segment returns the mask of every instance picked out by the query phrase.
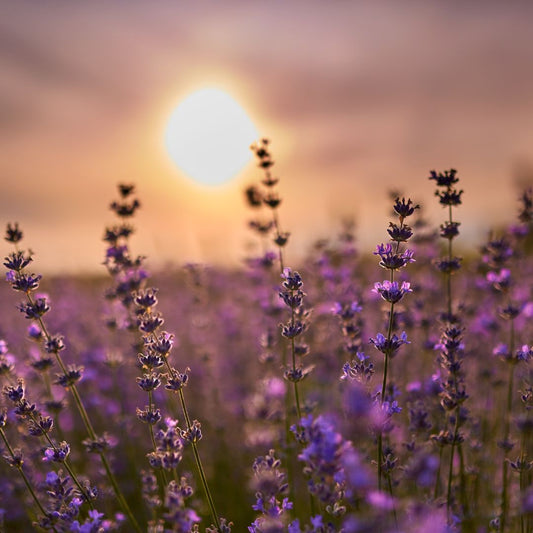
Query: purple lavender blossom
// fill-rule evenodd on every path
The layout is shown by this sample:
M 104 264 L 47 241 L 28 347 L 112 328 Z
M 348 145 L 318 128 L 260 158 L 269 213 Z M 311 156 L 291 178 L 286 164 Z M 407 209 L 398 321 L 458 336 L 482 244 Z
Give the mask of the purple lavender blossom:
M 345 440 L 336 430 L 332 422 L 326 417 L 321 415 L 315 418 L 311 415 L 301 418 L 299 428 L 291 427 L 297 438 L 304 446 L 297 458 L 304 463 L 304 473 L 309 477 L 308 486 L 309 492 L 317 497 L 327 508 L 332 515 L 339 515 L 345 513 L 345 508 L 343 504 L 343 489 L 345 478 L 342 463 L 343 456 L 351 450 L 351 443 Z
M 392 335 L 390 339 L 387 339 L 382 333 L 378 333 L 375 338 L 371 338 L 370 341 L 375 347 L 376 349 L 390 357 L 394 357 L 397 353 L 400 347 L 405 344 L 410 344 L 410 341 L 407 340 L 407 336 L 406 332 L 402 332 L 399 338 L 396 334 Z
M 252 508 L 262 514 L 248 528 L 249 533 L 260 533 L 264 531 L 282 531 L 293 505 L 286 496 L 288 489 L 288 484 L 286 480 L 286 475 L 281 468 L 281 462 L 275 455 L 275 451 L 271 449 L 267 455 L 256 458 L 253 465 L 254 474 L 253 487 L 256 492 L 255 495 L 256 500 Z
M 373 255 L 379 255 L 380 259 L 379 265 L 383 268 L 390 270 L 397 270 L 406 266 L 406 265 L 415 261 L 413 257 L 414 251 L 409 249 L 399 252 L 397 250 L 393 250 L 392 244 L 389 243 L 385 244 L 379 244 L 376 249 Z
M 375 282 L 373 292 L 380 295 L 384 300 L 390 303 L 394 304 L 398 302 L 402 299 L 404 295 L 412 291 L 409 282 L 402 282 L 401 285 L 395 281 L 391 282 L 391 281 L 386 280 L 381 283 L 379 282 Z

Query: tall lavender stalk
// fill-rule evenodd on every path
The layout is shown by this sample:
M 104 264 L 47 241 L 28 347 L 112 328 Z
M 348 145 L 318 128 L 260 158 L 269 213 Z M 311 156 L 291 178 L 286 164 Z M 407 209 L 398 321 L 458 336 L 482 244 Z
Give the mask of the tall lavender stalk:
M 379 256 L 380 260 L 379 265 L 389 272 L 389 279 L 375 285 L 373 290 L 380 295 L 383 300 L 390 304 L 388 312 L 388 323 L 386 336 L 380 333 L 370 340 L 377 350 L 384 354 L 384 366 L 381 392 L 379 398 L 380 405 L 388 410 L 394 402 L 394 398 L 387 398 L 386 394 L 389 377 L 389 368 L 391 360 L 397 353 L 401 345 L 408 343 L 405 331 L 399 336 L 394 332 L 394 325 L 395 307 L 406 294 L 411 292 L 410 283 L 406 282 L 399 283 L 395 278 L 395 273 L 408 264 L 414 261 L 412 250 L 402 248 L 402 243 L 406 243 L 412 235 L 412 230 L 405 222 L 406 218 L 412 215 L 418 206 L 413 204 L 411 199 L 406 200 L 397 198 L 394 205 L 394 211 L 398 217 L 398 223 L 390 222 L 388 232 L 392 243 L 378 245 L 374 254 Z M 383 433 L 381 429 L 378 433 L 378 455 L 377 459 L 378 473 L 378 487 L 381 491 L 384 464 L 383 447 Z M 389 477 L 389 488 L 392 489 Z
M 440 227 L 440 236 L 447 241 L 446 256 L 437 261 L 437 269 L 445 275 L 446 299 L 446 311 L 440 314 L 443 326 L 440 344 L 435 347 L 440 350 L 439 362 L 447 376 L 442 380 L 441 405 L 448 414 L 451 431 L 439 434 L 435 439 L 441 446 L 440 462 L 442 462 L 442 452 L 443 446 L 448 443 L 451 447 L 447 480 L 447 507 L 448 521 L 451 522 L 453 471 L 455 450 L 458 449 L 460 457 L 460 477 L 461 499 L 464 508 L 467 504 L 465 495 L 464 462 L 461 445 L 463 437 L 460 431 L 463 414 L 461 410 L 462 405 L 468 397 L 465 390 L 462 363 L 464 351 L 463 339 L 463 329 L 460 320 L 453 307 L 452 276 L 461 267 L 461 259 L 453 255 L 453 241 L 459 234 L 460 223 L 453 220 L 453 208 L 461 204 L 462 190 L 457 190 L 454 185 L 459 181 L 455 168 L 438 173 L 431 170 L 429 179 L 435 181 L 437 188 L 435 194 L 439 199 L 440 204 L 448 209 L 448 219 Z M 437 494 L 440 471 L 439 465 L 435 491 Z
M 162 382 L 162 378 L 166 378 L 165 390 L 177 394 L 185 422 L 185 428 L 178 429 L 182 441 L 191 445 L 198 474 L 216 531 L 230 531 L 231 525 L 218 516 L 198 448 L 198 443 L 202 437 L 200 422 L 191 419 L 185 397 L 184 388 L 188 382 L 188 368 L 182 373 L 169 364 L 169 355 L 173 345 L 173 335 L 161 330 L 164 320 L 161 314 L 155 311 L 158 301 L 156 296 L 157 288 L 143 289 L 147 274 L 142 267 L 142 258 L 131 259 L 128 239 L 134 229 L 125 222 L 134 214 L 141 202 L 131 196 L 135 190 L 133 185 L 119 184 L 119 191 L 122 200 L 111 203 L 111 208 L 121 219 L 120 224 L 106 230 L 105 239 L 109 244 L 106 254 L 106 267 L 116 282 L 109 295 L 118 300 L 126 311 L 128 327 L 132 329 L 137 328 L 142 337 L 138 348 L 143 351 L 139 356 L 139 361 L 143 370 L 143 376 L 137 379 L 138 384 L 148 395 L 148 406 L 143 410 L 137 409 L 138 418 L 149 425 L 153 451 L 149 456 L 152 465 L 163 469 L 168 467 L 174 474 L 174 483 L 178 483 L 176 467 L 181 458 L 181 454 L 170 454 L 174 459 L 169 459 L 169 454 L 165 451 L 161 454 L 153 427 L 161 418 L 161 413 L 155 406 L 153 394 Z M 167 484 L 166 476 L 163 472 L 164 483 Z M 166 373 L 160 371 L 164 366 Z
M 514 462 L 509 460 L 508 455 L 515 445 L 511 438 L 511 421 L 513 410 L 513 397 L 515 393 L 515 376 L 518 363 L 530 361 L 530 351 L 528 346 L 524 345 L 517 349 L 518 343 L 516 327 L 516 322 L 522 311 L 524 304 L 514 296 L 520 294 L 516 292 L 514 275 L 511 269 L 511 261 L 515 260 L 512 265 L 517 267 L 518 252 L 506 237 L 492 239 L 483 247 L 484 259 L 490 269 L 486 276 L 487 281 L 492 285 L 493 289 L 502 294 L 504 304 L 499 307 L 499 315 L 508 325 L 508 343 L 499 343 L 494 349 L 492 353 L 507 363 L 508 370 L 503 429 L 503 437 L 497 444 L 502 450 L 502 480 L 501 503 L 499 519 L 500 531 L 504 532 L 509 525 L 510 490 L 509 467 L 520 471 L 521 485 L 521 492 L 523 492 L 523 478 L 525 466 L 523 448 L 520 457 Z M 529 198 L 526 193 L 525 199 Z M 523 529 L 523 519 L 521 519 Z
M 26 421 L 29 435 L 33 437 L 42 437 L 48 446 L 45 451 L 43 460 L 54 460 L 61 463 L 66 469 L 72 480 L 77 487 L 84 501 L 88 503 L 90 509 L 94 509 L 92 501 L 96 496 L 90 487 L 83 486 L 70 463 L 68 458 L 70 447 L 68 443 L 64 440 L 59 443 L 55 442 L 50 435 L 55 422 L 50 416 L 44 415 L 37 409 L 35 404 L 28 400 L 23 380 L 19 379 L 17 385 L 8 385 L 4 387 L 3 392 L 4 396 L 14 405 L 16 414 L 21 420 Z M 60 457 L 60 461 L 56 460 Z
M 200 421 L 191 419 L 185 397 L 184 388 L 188 382 L 188 368 L 183 373 L 170 365 L 168 358 L 173 343 L 171 335 L 159 329 L 163 322 L 161 314 L 154 311 L 157 301 L 154 296 L 156 290 L 152 289 L 148 291 L 140 291 L 135 297 L 135 302 L 139 309 L 139 330 L 144 333 L 144 350 L 139 359 L 145 368 L 157 368 L 164 366 L 167 371 L 165 375 L 167 383 L 165 389 L 178 395 L 181 408 L 186 424 L 185 428 L 181 430 L 181 438 L 191 445 L 197 470 L 206 498 L 215 527 L 220 531 L 221 524 L 209 486 L 198 448 L 198 443 L 202 437 Z M 152 382 L 153 378 L 149 374 L 143 378 Z
M 12 447 L 6 434 L 5 429 L 7 422 L 7 412 L 5 411 L 0 412 L 0 435 L 8 453 L 3 457 L 9 465 L 17 470 L 23 481 L 31 497 L 42 516 L 46 518 L 48 514 L 43 505 L 40 501 L 32 484 L 23 467 L 24 463 L 22 452 L 18 449 Z M 51 525 L 50 530 L 56 533 L 58 533 L 56 527 Z
M 103 240 L 108 244 L 104 263 L 113 280 L 113 286 L 107 291 L 106 296 L 108 300 L 117 304 L 114 310 L 114 314 L 106 321 L 109 329 L 114 330 L 118 327 L 135 331 L 138 326 L 134 303 L 134 294 L 141 289 L 148 275 L 143 265 L 143 257 L 132 257 L 130 249 L 129 240 L 134 231 L 133 227 L 129 222 L 140 206 L 139 200 L 134 196 L 135 188 L 133 184 L 118 184 L 119 200 L 111 203 L 111 208 L 119 219 L 119 223 L 106 228 Z M 161 384 L 161 376 L 158 371 L 159 367 L 163 364 L 162 359 L 154 360 L 148 358 L 145 362 L 142 353 L 139 361 L 143 373 L 142 377 L 137 378 L 137 384 L 148 396 L 148 405 L 143 409 L 137 408 L 137 418 L 147 424 L 152 445 L 152 454 L 157 454 L 158 448 L 155 437 L 154 426 L 161 421 L 162 415 L 154 400 L 154 393 Z M 145 292 L 143 302 L 149 307 L 157 303 L 156 290 Z M 162 483 L 161 489 L 163 493 L 168 483 L 166 469 L 162 467 L 158 469 Z M 143 345 L 142 340 L 137 339 L 136 348 L 141 349 Z M 118 317 L 123 313 L 122 320 Z M 174 480 L 178 479 L 175 473 Z
M 269 148 L 270 141 L 265 138 L 258 142 L 252 145 L 251 148 L 258 160 L 258 166 L 264 170 L 264 178 L 262 181 L 264 188 L 264 192 L 254 189 L 256 199 L 261 199 L 264 204 L 270 208 L 272 215 L 272 224 L 268 226 L 273 228 L 275 233 L 273 240 L 278 249 L 278 254 L 280 273 L 283 273 L 285 267 L 284 264 L 283 250 L 288 241 L 290 234 L 281 230 L 278 214 L 278 208 L 281 202 L 281 198 L 275 188 L 278 183 L 279 179 L 273 176 L 271 171 L 274 164 Z
M 289 382 L 293 383 L 295 403 L 298 423 L 302 417 L 302 411 L 299 393 L 298 383 L 304 379 L 308 372 L 297 360 L 298 346 L 295 341 L 303 332 L 306 327 L 305 319 L 303 321 L 303 310 L 302 305 L 305 294 L 302 289 L 303 285 L 302 279 L 299 273 L 288 268 L 286 268 L 283 273 L 284 280 L 279 294 L 284 302 L 291 310 L 291 315 L 289 321 L 285 324 L 281 325 L 282 331 L 282 335 L 289 340 L 290 344 L 291 360 L 291 365 L 285 371 L 285 377 Z
M 23 293 L 26 297 L 26 301 L 19 308 L 37 324 L 41 331 L 46 352 L 53 355 L 61 371 L 58 377 L 58 384 L 70 391 L 80 416 L 89 436 L 84 443 L 88 451 L 99 455 L 109 480 L 112 486 L 120 506 L 129 519 L 133 528 L 137 531 L 142 531 L 127 502 L 115 478 L 106 454 L 110 444 L 108 437 L 97 435 L 87 412 L 76 384 L 82 379 L 84 368 L 76 365 L 67 365 L 60 354 L 65 348 L 64 338 L 60 335 L 53 335 L 49 332 L 42 316 L 49 310 L 45 299 L 35 298 L 34 294 L 39 285 L 42 275 L 28 274 L 25 270 L 32 260 L 31 254 L 27 254 L 17 249 L 18 244 L 22 238 L 22 233 L 17 225 L 8 224 L 5 239 L 14 245 L 16 249 L 5 261 L 8 271 L 6 278 L 15 291 Z

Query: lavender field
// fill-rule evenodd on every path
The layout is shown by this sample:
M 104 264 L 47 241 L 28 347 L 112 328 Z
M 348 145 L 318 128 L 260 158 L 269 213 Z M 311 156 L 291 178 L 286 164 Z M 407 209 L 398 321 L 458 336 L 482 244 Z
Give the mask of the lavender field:
M 283 225 L 286 198 L 280 198 L 268 141 L 253 146 L 258 166 L 256 184 L 243 192 L 250 212 L 249 229 L 260 251 L 237 270 L 195 263 L 152 273 L 135 242 L 135 216 L 143 201 L 141 188 L 121 183 L 115 199 L 108 199 L 117 224 L 102 230 L 102 275 L 92 278 L 39 276 L 39 252 L 43 245 L 24 232 L 24 220 L 6 222 L 5 280 L 0 288 L 0 403 L 0 531 L 11 531 L 290 532 L 401 533 L 488 532 L 533 532 L 532 460 L 533 456 L 533 386 L 531 366 L 533 351 L 533 201 L 531 189 L 520 195 L 506 227 L 492 228 L 485 241 L 464 251 L 455 246 L 461 231 L 461 204 L 478 191 L 462 190 L 460 171 L 438 170 L 419 177 L 435 195 L 432 205 L 418 205 L 407 190 L 382 200 L 390 204 L 390 220 L 383 220 L 383 238 L 372 250 L 359 247 L 356 227 L 348 220 L 331 239 L 318 241 L 302 262 L 287 265 L 284 253 L 299 236 Z M 423 215 L 436 210 L 443 216 L 441 227 L 431 227 Z

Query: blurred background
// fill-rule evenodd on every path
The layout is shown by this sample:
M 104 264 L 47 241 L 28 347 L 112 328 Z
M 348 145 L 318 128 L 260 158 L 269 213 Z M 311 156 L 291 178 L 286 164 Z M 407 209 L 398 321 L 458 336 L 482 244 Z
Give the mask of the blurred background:
M 428 217 L 437 225 L 445 216 L 433 195 L 434 185 L 426 179 L 431 169 L 457 168 L 465 194 L 457 216 L 462 222 L 462 246 L 477 246 L 490 227 L 514 220 L 520 189 L 533 181 L 533 4 L 528 2 L 394 2 L 297 1 L 149 2 L 112 0 L 88 2 L 5 0 L 0 2 L 0 136 L 3 154 L 0 160 L 0 208 L 2 224 L 18 220 L 26 234 L 25 244 L 38 253 L 37 271 L 62 272 L 103 272 L 103 231 L 114 219 L 107 206 L 116 196 L 117 182 L 135 182 L 143 206 L 135 220 L 138 231 L 132 245 L 155 266 L 192 261 L 238 265 L 248 252 L 250 214 L 242 191 L 262 176 L 253 161 L 229 184 L 213 188 L 197 185 L 174 165 L 164 148 L 164 130 L 171 112 L 188 95 L 206 86 L 222 89 L 243 107 L 261 136 L 269 137 L 283 200 L 280 213 L 282 227 L 293 234 L 287 251 L 288 263 L 296 262 L 313 241 L 337 234 L 342 218 L 354 217 L 361 249 L 370 251 L 387 238 L 390 189 L 398 190 L 425 206 Z M 10 250 L 2 241 L 2 253 Z

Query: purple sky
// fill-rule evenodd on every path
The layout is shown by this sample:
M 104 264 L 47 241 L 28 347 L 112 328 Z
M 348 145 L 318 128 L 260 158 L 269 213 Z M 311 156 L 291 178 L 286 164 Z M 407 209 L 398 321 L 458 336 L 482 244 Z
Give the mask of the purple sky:
M 114 220 L 108 210 L 118 181 L 136 182 L 143 206 L 136 223 L 139 231 L 133 246 L 155 264 L 191 261 L 240 262 L 250 238 L 242 189 L 261 175 L 252 165 L 225 188 L 209 191 L 196 187 L 169 162 L 162 143 L 165 121 L 175 105 L 194 89 L 213 86 L 224 89 L 245 108 L 261 134 L 270 137 L 284 200 L 280 215 L 284 228 L 293 233 L 288 262 L 315 239 L 335 235 L 342 217 L 355 215 L 362 247 L 369 250 L 385 238 L 388 219 L 387 190 L 397 188 L 426 206 L 427 213 L 437 224 L 444 215 L 435 201 L 427 171 L 457 167 L 464 193 L 464 206 L 457 212 L 464 231 L 463 243 L 481 239 L 491 225 L 514 219 L 519 181 L 531 183 L 533 165 L 533 4 L 526 2 L 351 2 L 347 1 L 195 2 L 156 1 L 28 2 L 1 2 L 0 37 L 0 135 L 2 143 L 0 205 L 3 222 L 18 220 L 26 232 L 28 245 L 38 253 L 38 265 L 46 269 L 93 270 L 101 268 L 103 227 Z

